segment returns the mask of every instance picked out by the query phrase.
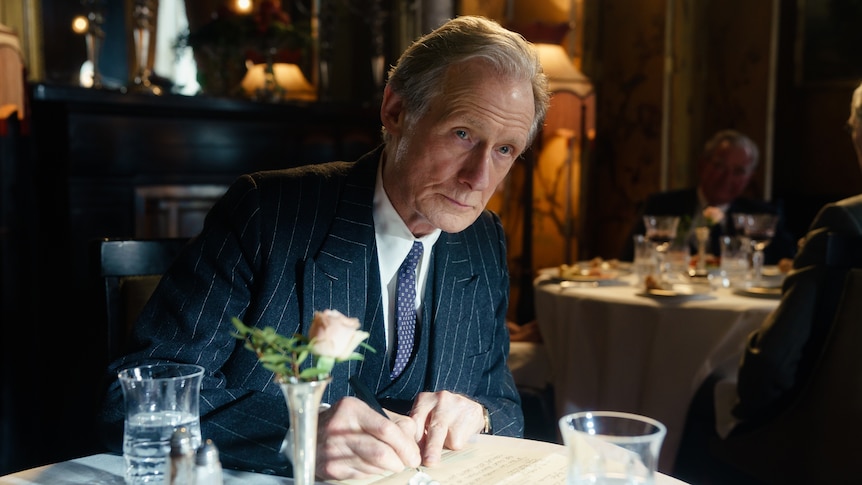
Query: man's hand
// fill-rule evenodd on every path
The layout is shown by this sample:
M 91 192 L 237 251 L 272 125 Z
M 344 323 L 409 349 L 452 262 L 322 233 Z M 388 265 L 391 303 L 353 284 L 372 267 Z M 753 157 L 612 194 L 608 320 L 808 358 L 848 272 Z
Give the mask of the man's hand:
M 316 472 L 320 478 L 339 480 L 361 478 L 390 471 L 399 473 L 406 467 L 414 468 L 419 466 L 421 460 L 418 446 L 414 438 L 416 431 L 415 422 L 408 417 L 386 411 L 390 419 L 383 417 L 359 399 L 352 397 L 346 397 L 319 415 Z
M 481 432 L 484 428 L 484 410 L 482 405 L 462 395 L 444 391 L 439 391 L 432 393 L 424 392 L 417 396 L 410 414 L 416 425 L 416 440 L 422 450 L 422 464 L 426 466 L 432 466 L 440 461 L 443 447 L 453 450 L 462 449 L 473 436 Z

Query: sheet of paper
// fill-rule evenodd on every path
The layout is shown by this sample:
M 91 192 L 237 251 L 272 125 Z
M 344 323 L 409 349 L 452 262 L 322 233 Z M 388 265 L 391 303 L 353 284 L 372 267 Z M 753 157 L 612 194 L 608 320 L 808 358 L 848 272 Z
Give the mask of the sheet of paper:
M 476 437 L 476 442 L 461 450 L 444 452 L 440 465 L 430 468 L 421 469 L 440 484 L 451 485 L 504 484 L 542 483 L 565 483 L 567 461 L 565 447 L 557 444 L 514 438 L 481 435 Z M 349 480 L 337 482 L 344 485 L 407 485 L 411 478 L 416 474 L 416 470 L 408 469 L 399 473 L 360 480 Z

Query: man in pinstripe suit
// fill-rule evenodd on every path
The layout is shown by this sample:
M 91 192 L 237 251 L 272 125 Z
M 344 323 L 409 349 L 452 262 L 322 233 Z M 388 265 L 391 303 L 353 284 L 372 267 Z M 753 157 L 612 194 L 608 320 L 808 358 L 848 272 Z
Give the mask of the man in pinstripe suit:
M 531 46 L 521 37 L 481 17 L 462 17 L 449 21 L 408 48 L 390 72 L 381 107 L 384 145 L 354 163 L 340 162 L 241 176 L 209 213 L 203 231 L 193 239 L 164 277 L 139 319 L 133 334 L 134 351 L 109 366 L 109 378 L 122 368 L 146 362 L 173 361 L 196 363 L 206 368 L 201 394 L 202 436 L 216 441 L 224 466 L 290 475 L 290 465 L 278 453 L 287 423 L 286 405 L 274 377 L 232 335 L 231 316 L 238 316 L 248 325 L 274 327 L 280 334 L 307 333 L 315 310 L 331 308 L 359 319 L 377 353 L 366 353 L 364 360 L 337 364 L 323 400 L 333 406 L 321 413 L 317 472 L 324 479 L 358 478 L 385 471 L 438 463 L 443 448 L 458 449 L 479 431 L 521 437 L 524 425 L 518 394 L 506 363 L 509 345 L 505 322 L 509 285 L 504 235 L 499 217 L 485 210 L 485 205 L 516 159 L 527 149 L 542 122 L 548 103 L 547 82 Z M 418 316 L 414 349 L 405 370 L 393 380 L 390 376 L 394 342 L 394 274 L 416 240 L 424 247 L 416 278 Z M 123 417 L 121 390 L 116 382 L 109 387 L 102 418 L 112 448 L 118 449 Z M 389 413 L 389 421 L 355 398 L 347 381 L 356 374 L 374 391 Z

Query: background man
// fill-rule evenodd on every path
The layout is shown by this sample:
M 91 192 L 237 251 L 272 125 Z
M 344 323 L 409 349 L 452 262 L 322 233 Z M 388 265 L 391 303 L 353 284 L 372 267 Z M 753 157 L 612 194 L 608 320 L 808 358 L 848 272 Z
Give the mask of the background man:
M 698 249 L 693 228 L 704 225 L 702 212 L 705 208 L 711 206 L 721 209 L 726 215 L 721 222 L 711 227 L 707 251 L 717 256 L 720 252 L 719 238 L 724 235 L 733 235 L 737 233 L 733 223 L 735 214 L 770 213 L 780 213 L 777 208 L 765 202 L 752 199 L 743 196 L 759 161 L 759 151 L 756 145 L 750 138 L 735 130 L 722 130 L 713 135 L 706 143 L 697 167 L 698 183 L 696 187 L 652 194 L 647 199 L 640 214 L 665 215 L 676 215 L 681 217 L 679 237 L 689 242 L 693 253 Z M 777 264 L 783 258 L 792 258 L 796 251 L 796 241 L 785 228 L 781 216 L 774 237 L 764 252 L 766 264 Z M 632 234 L 644 234 L 645 230 L 643 220 L 639 216 Z M 622 258 L 631 261 L 633 254 L 633 245 L 630 238 Z

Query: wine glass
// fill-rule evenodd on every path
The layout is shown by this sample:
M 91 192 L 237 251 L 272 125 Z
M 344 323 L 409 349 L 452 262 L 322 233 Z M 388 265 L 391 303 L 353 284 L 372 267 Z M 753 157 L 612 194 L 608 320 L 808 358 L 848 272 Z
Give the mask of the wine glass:
M 735 235 L 743 241 L 746 246 L 750 247 L 750 243 L 746 235 L 746 226 L 748 222 L 749 217 L 752 215 L 748 213 L 734 213 L 732 216 L 732 221 Z
M 744 234 L 748 238 L 753 249 L 752 262 L 753 275 L 752 282 L 756 287 L 762 284 L 762 272 L 764 260 L 764 250 L 768 245 L 774 236 L 776 228 L 778 216 L 775 214 L 764 213 L 762 214 L 749 214 L 746 218 L 744 228 Z
M 665 281 L 668 271 L 666 260 L 666 254 L 672 241 L 676 238 L 680 217 L 676 216 L 650 215 L 643 216 L 645 227 L 645 237 L 653 243 L 657 256 L 659 268 L 659 275 L 662 281 Z

